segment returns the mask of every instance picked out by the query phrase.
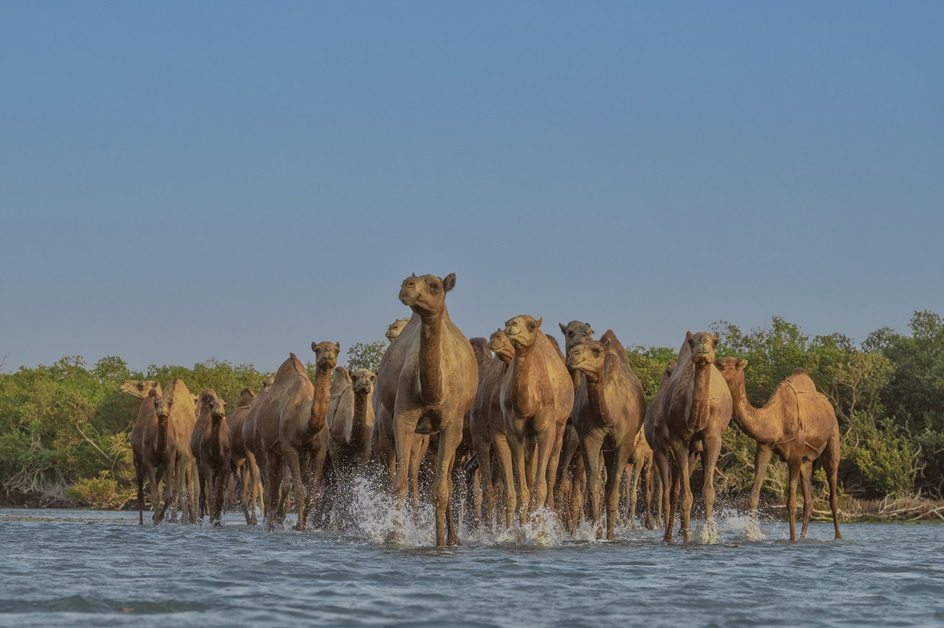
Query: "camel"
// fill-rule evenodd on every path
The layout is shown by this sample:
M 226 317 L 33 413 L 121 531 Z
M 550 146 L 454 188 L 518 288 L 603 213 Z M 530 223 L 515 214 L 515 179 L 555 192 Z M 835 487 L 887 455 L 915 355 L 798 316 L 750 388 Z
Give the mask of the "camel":
M 567 365 L 574 371 L 579 371 L 583 376 L 575 394 L 574 409 L 574 426 L 580 438 L 587 475 L 592 517 L 595 525 L 600 526 L 602 488 L 600 468 L 600 453 L 603 449 L 606 466 L 606 507 L 607 511 L 606 534 L 608 540 L 613 540 L 620 495 L 623 471 L 636 446 L 636 439 L 645 415 L 645 397 L 641 383 L 630 366 L 625 349 L 612 330 L 608 330 L 599 341 L 592 341 L 574 346 L 568 354 Z
M 514 347 L 500 328 L 491 334 L 487 348 L 495 354 L 494 359 L 487 365 L 470 414 L 470 432 L 479 470 L 483 495 L 483 508 L 481 516 L 487 529 L 492 529 L 492 520 L 499 485 L 493 472 L 492 457 L 493 450 L 502 462 L 502 467 L 509 470 L 505 478 L 506 490 L 514 490 L 511 453 L 507 441 L 504 419 L 501 409 L 500 388 L 505 373 L 514 356 Z
M 245 449 L 247 464 L 253 472 L 254 480 L 251 502 L 251 509 L 254 517 L 255 509 L 257 504 L 264 513 L 265 504 L 263 499 L 264 491 L 262 478 L 265 467 L 265 453 L 259 433 L 256 427 L 256 420 L 259 414 L 250 412 L 246 413 L 242 428 L 242 438 Z M 250 406 L 255 405 L 267 394 L 275 379 L 274 375 L 269 375 L 263 380 L 262 387 Z
M 337 343 L 326 342 L 318 343 L 312 342 L 312 348 L 316 355 L 316 381 L 313 385 L 304 366 L 293 352 L 279 368 L 271 388 L 264 396 L 260 395 L 252 406 L 247 422 L 252 420 L 265 460 L 266 519 L 269 531 L 284 519 L 281 491 L 283 460 L 287 465 L 291 476 L 298 514 L 296 529 L 302 531 L 306 530 L 306 516 L 319 488 L 327 449 L 327 436 L 326 421 L 331 369 L 335 367 L 340 347 Z
M 243 429 L 251 406 L 256 396 L 250 388 L 242 388 L 236 409 L 229 415 L 227 421 L 230 432 L 230 453 L 233 471 L 238 481 L 241 504 L 247 525 L 257 525 L 258 521 L 256 516 L 254 494 L 258 470 L 255 466 L 255 458 L 250 463 L 248 448 L 244 439 Z
M 385 335 L 389 343 L 392 343 L 400 334 L 410 320 L 409 318 L 403 318 L 395 321 L 389 325 Z
M 524 523 L 529 513 L 546 505 L 553 508 L 553 494 L 559 456 L 564 434 L 564 427 L 573 407 L 574 397 L 573 382 L 560 355 L 540 328 L 543 319 L 535 319 L 529 315 L 520 315 L 508 320 L 504 332 L 516 350 L 514 356 L 503 378 L 500 395 L 507 438 L 515 468 L 518 472 L 517 483 L 520 522 Z M 526 452 L 533 445 L 537 446 L 534 477 L 534 500 L 527 485 L 525 460 Z M 506 491 L 506 524 L 510 526 L 516 506 L 516 491 Z M 506 476 L 510 470 L 504 469 Z
M 139 512 L 139 525 L 143 525 L 144 498 L 143 493 L 144 478 L 147 474 L 151 493 L 151 501 L 153 513 L 152 519 L 154 526 L 159 524 L 174 496 L 174 480 L 173 475 L 177 454 L 175 426 L 170 417 L 172 402 L 165 401 L 161 395 L 160 385 L 155 382 L 134 382 L 148 391 L 140 405 L 138 415 L 130 436 L 136 480 Z M 163 504 L 161 503 L 159 485 L 162 478 L 165 484 Z
M 640 429 L 636 436 L 636 443 L 632 454 L 626 468 L 627 483 L 631 480 L 628 493 L 625 497 L 629 509 L 628 518 L 632 529 L 636 529 L 636 513 L 640 480 L 644 478 L 643 489 L 643 498 L 645 505 L 643 512 L 643 525 L 648 529 L 652 529 L 656 526 L 652 513 L 652 507 L 654 475 L 654 467 L 653 450 L 646 439 L 644 430 Z
M 197 509 L 197 519 L 201 521 L 207 512 L 207 479 L 204 473 L 204 466 L 201 460 L 202 444 L 210 419 L 210 407 L 212 400 L 217 398 L 216 392 L 212 389 L 206 387 L 196 399 L 196 413 L 197 419 L 190 440 L 190 448 L 197 466 L 198 472 L 197 476 L 199 497 Z
M 802 478 L 804 502 L 801 538 L 806 536 L 813 508 L 811 481 L 813 463 L 819 458 L 825 468 L 830 494 L 830 505 L 835 531 L 835 539 L 841 539 L 838 517 L 837 475 L 840 458 L 840 433 L 837 419 L 832 405 L 827 398 L 816 390 L 815 384 L 805 369 L 799 368 L 777 386 L 767 403 L 761 409 L 751 406 L 746 393 L 744 371 L 748 361 L 730 357 L 714 361 L 732 394 L 734 421 L 745 433 L 756 441 L 754 480 L 751 496 L 751 513 L 756 519 L 760 491 L 771 455 L 775 453 L 788 464 L 789 474 L 787 506 L 791 541 L 796 540 L 795 522 L 797 478 Z
M 564 521 L 566 526 L 573 531 L 579 523 L 586 495 L 586 475 L 583 462 L 583 457 L 580 453 L 580 441 L 573 424 L 574 409 L 566 423 L 558 467 L 556 501 L 560 501 Z M 565 342 L 564 354 L 567 355 L 574 346 L 594 340 L 594 333 L 589 323 L 573 320 L 566 325 L 559 323 Z M 568 368 L 576 390 L 582 378 L 581 372 Z M 570 479 L 566 476 L 570 473 Z
M 197 472 L 196 463 L 190 446 L 190 442 L 196 419 L 195 409 L 191 394 L 181 378 L 173 378 L 167 388 L 162 389 L 158 382 L 151 380 L 127 380 L 118 387 L 120 391 L 142 399 L 146 398 L 151 390 L 155 390 L 166 400 L 171 402 L 170 419 L 174 424 L 176 448 L 175 464 L 172 474 L 176 499 L 172 507 L 171 520 L 176 520 L 177 511 L 181 509 L 185 521 L 192 523 L 196 520 L 194 510 L 198 495 L 195 489 L 195 483 Z
M 373 447 L 375 455 L 388 469 L 391 487 L 396 490 L 397 465 L 396 448 L 393 424 L 393 415 L 380 402 L 380 396 L 375 394 L 372 397 L 372 405 L 375 417 L 373 433 Z M 410 491 L 414 507 L 418 508 L 420 500 L 419 477 L 420 466 L 427 453 L 430 440 L 429 435 L 421 435 L 416 438 L 408 463 L 408 472 Z M 391 346 L 411 319 L 405 318 L 393 322 L 388 327 L 386 335 Z M 383 358 L 377 370 L 378 374 L 384 365 Z M 384 356 L 389 352 L 389 347 Z
M 362 368 L 350 373 L 344 366 L 335 367 L 335 375 L 331 387 L 327 418 L 329 430 L 328 446 L 333 467 L 337 476 L 342 477 L 352 471 L 363 472 L 370 458 L 374 420 L 372 396 L 376 375 L 374 371 Z
M 413 311 L 410 321 L 385 354 L 378 370 L 377 385 L 381 406 L 392 415 L 397 459 L 397 499 L 402 507 L 408 488 L 408 468 L 418 435 L 440 432 L 434 483 L 436 502 L 436 546 L 459 544 L 451 511 L 452 478 L 451 473 L 457 448 L 463 436 L 464 417 L 472 406 L 477 390 L 477 365 L 471 344 L 450 318 L 445 301 L 446 294 L 454 288 L 456 280 L 455 274 L 450 274 L 443 279 L 433 275 L 418 276 L 414 275 L 401 282 L 399 300 Z
M 199 443 L 201 475 L 201 510 L 205 502 L 209 502 L 209 522 L 216 526 L 221 526 L 222 513 L 225 488 L 229 478 L 231 467 L 231 450 L 230 431 L 225 414 L 226 402 L 215 395 L 209 388 L 200 395 L 200 402 L 206 419 Z
M 646 437 L 652 446 L 663 482 L 663 495 L 671 488 L 665 524 L 664 542 L 672 543 L 672 528 L 681 492 L 681 533 L 687 543 L 690 539 L 690 521 L 692 502 L 690 479 L 695 454 L 700 453 L 704 474 L 703 492 L 706 522 L 712 520 L 715 492 L 713 485 L 714 472 L 720 451 L 723 433 L 731 419 L 733 403 L 730 392 L 720 372 L 714 365 L 715 350 L 720 336 L 706 332 L 693 333 L 689 331 L 679 353 L 677 366 L 657 393 L 646 419 Z

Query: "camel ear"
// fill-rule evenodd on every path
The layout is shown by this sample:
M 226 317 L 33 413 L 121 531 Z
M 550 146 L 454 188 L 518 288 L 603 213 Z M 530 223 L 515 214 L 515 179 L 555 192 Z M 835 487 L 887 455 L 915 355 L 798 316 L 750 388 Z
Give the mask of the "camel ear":
M 455 273 L 451 273 L 447 275 L 443 281 L 443 285 L 445 292 L 451 291 L 455 286 L 456 281 L 456 277 Z
M 610 339 L 608 338 L 604 338 L 601 342 L 602 345 L 608 348 L 611 346 Z
M 316 341 L 312 341 L 311 346 L 312 351 L 316 351 L 317 343 Z
M 686 334 L 686 342 L 690 344 L 692 344 L 691 343 L 693 339 L 693 335 L 691 331 L 689 329 Z
M 719 343 L 720 339 L 720 334 L 716 332 L 713 336 L 715 345 L 716 345 Z
M 538 328 L 540 328 L 543 322 L 543 318 L 544 317 L 540 318 L 536 321 L 535 321 L 537 329 Z
M 336 348 L 337 351 L 340 351 L 340 344 L 336 342 L 334 344 Z
M 748 362 L 746 359 L 738 359 L 737 361 L 736 368 L 740 369 L 744 369 L 747 366 Z
M 559 323 L 559 327 L 560 327 L 562 333 L 566 335 L 566 326 L 561 323 Z

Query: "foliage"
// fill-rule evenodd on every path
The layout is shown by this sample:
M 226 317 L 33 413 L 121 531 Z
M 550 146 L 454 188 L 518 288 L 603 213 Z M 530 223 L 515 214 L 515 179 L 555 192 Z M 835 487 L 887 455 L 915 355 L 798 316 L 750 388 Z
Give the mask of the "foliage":
M 93 509 L 114 509 L 122 505 L 128 499 L 119 495 L 118 490 L 118 482 L 109 476 L 108 471 L 101 471 L 98 476 L 91 478 L 82 478 L 67 490 L 67 497 L 83 501 Z
M 387 346 L 386 341 L 378 341 L 368 344 L 357 342 L 352 345 L 347 351 L 348 357 L 348 363 L 347 368 L 351 371 L 359 368 L 372 369 L 376 369 L 379 365 L 380 361 L 383 356 Z

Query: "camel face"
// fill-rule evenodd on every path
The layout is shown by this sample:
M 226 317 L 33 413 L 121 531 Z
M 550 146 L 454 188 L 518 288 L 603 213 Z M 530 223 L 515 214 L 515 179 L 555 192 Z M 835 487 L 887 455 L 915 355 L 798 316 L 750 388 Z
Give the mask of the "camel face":
M 504 332 L 508 339 L 517 350 L 532 346 L 538 336 L 538 332 L 543 321 L 543 318 L 535 320 L 531 315 L 521 315 L 508 320 Z
M 166 425 L 171 412 L 172 402 L 156 395 L 156 393 L 151 396 L 158 419 L 159 425 Z
M 743 370 L 747 364 L 747 360 L 744 360 L 732 357 L 728 357 L 715 360 L 715 365 L 721 373 L 729 387 L 735 382 L 743 377 Z
M 360 368 L 351 373 L 352 387 L 355 394 L 361 394 L 368 395 L 372 393 L 374 384 L 376 380 L 376 373 L 372 370 Z
M 340 346 L 338 343 L 328 342 L 317 343 L 312 341 L 312 349 L 316 355 L 316 365 L 319 370 L 330 371 L 336 366 L 338 357 L 340 350 Z
M 578 370 L 589 375 L 601 374 L 604 368 L 605 348 L 601 342 L 596 341 L 592 341 L 576 345 L 570 351 L 567 357 L 567 366 L 572 369 Z
M 445 301 L 445 294 L 455 286 L 455 274 L 451 273 L 444 279 L 431 275 L 425 275 L 418 277 L 415 274 L 402 282 L 399 297 L 400 301 L 405 305 L 421 316 L 428 315 L 434 315 L 443 309 Z
M 275 375 L 270 375 L 263 380 L 262 387 L 262 392 L 267 392 L 272 386 L 275 380 Z
M 488 348 L 499 358 L 508 357 L 509 359 L 513 356 L 514 348 L 503 330 L 499 329 L 491 334 L 488 344 Z
M 594 333 L 589 324 L 577 320 L 573 320 L 565 326 L 565 325 L 558 323 L 565 339 L 565 350 L 569 353 L 571 348 L 577 345 L 594 340 Z
M 218 422 L 226 417 L 226 402 L 220 398 L 215 398 L 210 403 L 210 409 L 211 417 L 214 422 Z
M 159 397 L 162 393 L 160 382 L 149 380 L 128 380 L 119 385 L 120 392 L 127 393 L 139 398 L 144 399 L 148 397 L 151 390 L 155 390 Z
M 717 334 L 711 334 L 707 332 L 701 332 L 694 334 L 687 332 L 686 341 L 690 347 L 693 362 L 703 365 L 711 363 L 715 361 L 715 350 L 719 341 L 720 336 Z
M 388 341 L 392 343 L 400 334 L 410 319 L 408 318 L 404 318 L 393 322 L 389 325 L 385 335 Z

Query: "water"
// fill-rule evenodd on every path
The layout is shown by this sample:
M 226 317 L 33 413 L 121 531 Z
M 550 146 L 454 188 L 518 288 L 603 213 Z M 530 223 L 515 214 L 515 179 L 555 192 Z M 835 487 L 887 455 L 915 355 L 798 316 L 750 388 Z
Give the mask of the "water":
M 385 541 L 395 519 L 383 497 L 359 496 L 363 515 L 350 532 L 265 532 L 262 527 L 247 527 L 240 514 L 228 513 L 222 528 L 168 524 L 138 527 L 136 512 L 0 509 L 0 625 L 197 625 L 374 624 L 551 625 L 770 625 L 942 624 L 944 615 L 944 525 L 845 524 L 843 541 L 832 541 L 832 524 L 812 524 L 809 538 L 791 544 L 785 523 L 762 523 L 758 530 L 743 516 L 719 516 L 712 543 L 664 545 L 657 531 L 619 529 L 616 542 L 596 541 L 589 526 L 570 538 L 550 516 L 541 523 L 496 535 L 462 535 L 463 548 L 434 549 L 428 510 L 415 526 L 411 517 L 401 517 L 402 541 L 394 546 Z

